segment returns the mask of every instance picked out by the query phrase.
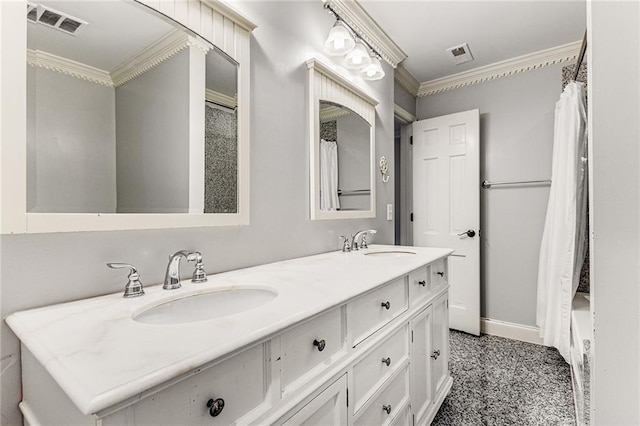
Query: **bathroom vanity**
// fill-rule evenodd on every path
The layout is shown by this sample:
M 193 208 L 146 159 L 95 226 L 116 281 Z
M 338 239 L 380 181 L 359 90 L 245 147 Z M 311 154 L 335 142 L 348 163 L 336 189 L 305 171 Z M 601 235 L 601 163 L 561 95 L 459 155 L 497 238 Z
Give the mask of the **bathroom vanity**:
M 452 250 L 420 247 L 374 246 L 352 253 L 333 252 L 212 275 L 206 283 L 183 282 L 180 290 L 164 290 L 158 285 L 145 288 L 146 295 L 125 300 L 120 293 L 15 313 L 5 320 L 22 342 L 23 400 L 20 405 L 27 425 L 147 425 L 310 424 L 429 425 L 453 384 L 448 369 L 448 256 Z M 211 300 L 199 318 L 198 300 Z M 163 314 L 150 315 L 160 305 Z

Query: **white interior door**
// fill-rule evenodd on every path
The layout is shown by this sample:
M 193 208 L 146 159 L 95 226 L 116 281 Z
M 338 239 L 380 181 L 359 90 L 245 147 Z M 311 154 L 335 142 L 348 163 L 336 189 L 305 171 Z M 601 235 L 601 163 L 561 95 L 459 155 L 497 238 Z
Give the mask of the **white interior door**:
M 480 257 L 479 232 L 480 219 L 479 200 L 479 110 L 472 110 L 429 119 L 416 121 L 413 126 L 413 241 L 415 246 L 445 247 L 456 249 L 449 262 L 450 306 L 450 327 L 476 335 L 480 333 L 480 278 L 479 261 Z

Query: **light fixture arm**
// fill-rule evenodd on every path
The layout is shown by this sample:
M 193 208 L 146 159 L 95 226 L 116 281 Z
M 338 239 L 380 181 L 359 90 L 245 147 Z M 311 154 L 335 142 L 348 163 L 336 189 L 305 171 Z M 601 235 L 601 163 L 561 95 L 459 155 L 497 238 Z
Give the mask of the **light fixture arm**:
M 342 22 L 342 24 L 352 32 L 355 38 L 365 44 L 376 56 L 380 60 L 382 59 L 382 55 L 366 40 L 348 23 L 327 3 L 325 3 L 324 6 L 325 9 L 337 19 L 335 20 Z

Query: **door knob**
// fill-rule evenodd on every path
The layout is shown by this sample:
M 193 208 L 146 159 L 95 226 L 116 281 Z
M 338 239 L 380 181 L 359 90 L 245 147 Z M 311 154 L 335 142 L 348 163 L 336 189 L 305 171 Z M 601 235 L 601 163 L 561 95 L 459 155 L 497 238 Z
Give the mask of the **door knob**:
M 470 238 L 471 238 L 475 237 L 476 233 L 474 230 L 467 230 L 467 231 L 456 235 L 461 236 L 465 235 Z

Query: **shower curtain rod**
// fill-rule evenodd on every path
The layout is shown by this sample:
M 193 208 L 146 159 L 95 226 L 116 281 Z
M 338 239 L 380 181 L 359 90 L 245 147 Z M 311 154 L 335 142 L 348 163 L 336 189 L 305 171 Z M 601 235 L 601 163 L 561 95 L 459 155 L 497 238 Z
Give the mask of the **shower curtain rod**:
M 573 75 L 573 81 L 576 81 L 579 71 L 581 65 L 584 59 L 584 57 L 586 52 L 587 40 L 587 31 L 585 30 L 580 50 L 578 57 Z
M 511 185 L 526 184 L 551 184 L 551 180 L 539 180 L 523 181 L 501 182 L 490 182 L 486 180 L 484 182 L 483 180 L 482 185 L 481 185 L 483 189 L 489 189 L 493 186 Z

